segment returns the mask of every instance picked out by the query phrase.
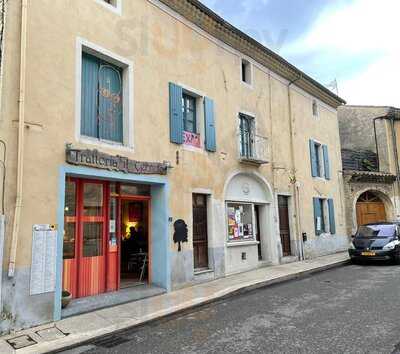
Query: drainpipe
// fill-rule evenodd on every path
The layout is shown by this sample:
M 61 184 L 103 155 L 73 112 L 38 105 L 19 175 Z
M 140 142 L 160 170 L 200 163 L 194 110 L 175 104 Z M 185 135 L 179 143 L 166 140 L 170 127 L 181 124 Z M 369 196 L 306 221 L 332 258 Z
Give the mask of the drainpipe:
M 380 158 L 378 146 L 378 142 L 376 126 L 376 121 L 379 120 L 383 119 L 383 117 L 376 117 L 378 118 L 374 118 L 373 121 L 374 133 L 375 143 L 377 158 L 377 170 L 380 171 Z
M 393 149 L 395 161 L 396 171 L 397 192 L 397 196 L 399 196 L 400 194 L 400 169 L 398 157 L 399 159 L 399 157 L 397 145 L 397 135 L 395 129 L 395 123 L 394 125 L 395 120 L 394 116 L 393 116 L 389 118 L 391 123 L 392 136 L 393 142 Z M 397 212 L 398 214 L 398 209 Z
M 21 0 L 21 44 L 20 71 L 19 104 L 18 139 L 17 188 L 15 208 L 13 226 L 11 240 L 11 246 L 8 270 L 8 275 L 10 278 L 14 277 L 19 232 L 20 224 L 20 220 L 23 198 L 23 171 L 24 149 L 25 110 L 25 95 L 26 73 L 26 56 L 27 34 L 27 14 L 28 0 Z
M 302 227 L 299 212 L 300 214 L 299 206 L 300 200 L 300 195 L 299 186 L 296 179 L 296 166 L 295 157 L 294 136 L 294 132 L 292 114 L 292 107 L 291 92 L 290 88 L 293 84 L 302 79 L 302 74 L 299 77 L 289 82 L 288 87 L 287 85 L 288 91 L 288 101 L 289 117 L 290 137 L 291 153 L 293 172 L 293 176 L 295 180 L 293 184 L 292 182 L 296 214 L 296 226 L 299 237 L 302 231 Z M 300 250 L 299 259 L 303 260 L 305 259 L 304 254 L 304 245 L 301 236 L 298 242 Z

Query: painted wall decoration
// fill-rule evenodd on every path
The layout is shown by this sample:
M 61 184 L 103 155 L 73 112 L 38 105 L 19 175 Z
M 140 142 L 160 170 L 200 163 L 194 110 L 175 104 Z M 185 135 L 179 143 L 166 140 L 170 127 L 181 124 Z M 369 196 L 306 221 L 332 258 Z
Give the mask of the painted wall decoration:
M 181 252 L 181 243 L 188 242 L 188 230 L 187 225 L 184 220 L 180 219 L 175 221 L 174 226 L 174 232 L 173 239 L 174 243 L 178 243 L 178 252 Z

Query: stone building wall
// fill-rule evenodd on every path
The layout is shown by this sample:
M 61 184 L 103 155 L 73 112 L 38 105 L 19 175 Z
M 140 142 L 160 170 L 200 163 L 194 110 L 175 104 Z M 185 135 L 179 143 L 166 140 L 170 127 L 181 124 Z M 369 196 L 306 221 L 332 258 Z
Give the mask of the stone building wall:
M 376 146 L 375 141 L 373 119 L 377 117 L 383 116 L 388 113 L 389 107 L 358 106 L 341 106 L 338 110 L 339 127 L 341 144 L 341 148 L 351 150 L 376 152 Z M 390 161 L 390 151 L 388 142 L 390 141 L 388 122 L 384 120 L 378 120 L 376 123 L 380 169 L 381 172 L 394 172 L 393 168 Z
M 355 183 L 350 181 L 352 177 L 349 175 L 344 175 L 345 208 L 346 222 L 348 235 L 352 235 L 356 232 L 357 228 L 356 203 L 361 194 L 367 191 L 371 191 L 381 198 L 381 199 L 385 205 L 386 214 L 388 220 L 394 220 L 396 212 L 394 207 L 395 203 L 395 193 L 394 184 L 370 183 Z

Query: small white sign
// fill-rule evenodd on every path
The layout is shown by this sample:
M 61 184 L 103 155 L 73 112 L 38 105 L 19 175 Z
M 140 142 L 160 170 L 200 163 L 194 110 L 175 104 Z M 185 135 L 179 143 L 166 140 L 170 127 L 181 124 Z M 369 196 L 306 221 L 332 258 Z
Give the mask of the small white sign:
M 115 233 L 116 231 L 116 220 L 110 220 L 109 223 L 109 232 L 111 233 Z
M 317 231 L 321 231 L 321 217 L 317 217 Z

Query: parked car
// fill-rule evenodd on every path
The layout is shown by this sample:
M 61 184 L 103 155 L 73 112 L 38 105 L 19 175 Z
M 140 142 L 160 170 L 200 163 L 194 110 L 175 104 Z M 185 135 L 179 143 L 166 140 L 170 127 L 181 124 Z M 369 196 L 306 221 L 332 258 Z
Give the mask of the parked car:
M 357 232 L 353 237 L 348 251 L 351 259 L 354 262 L 358 260 L 392 260 L 399 264 L 400 264 L 400 229 L 399 224 L 394 222 L 390 223 L 386 222 L 387 223 L 376 223 L 363 225 L 358 228 Z

